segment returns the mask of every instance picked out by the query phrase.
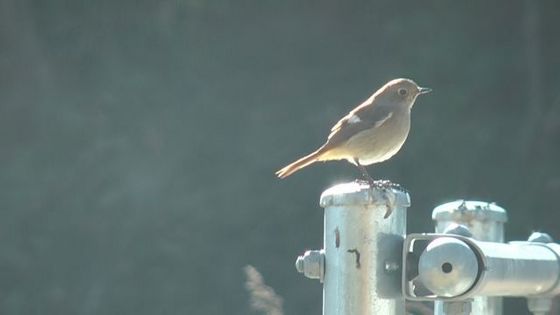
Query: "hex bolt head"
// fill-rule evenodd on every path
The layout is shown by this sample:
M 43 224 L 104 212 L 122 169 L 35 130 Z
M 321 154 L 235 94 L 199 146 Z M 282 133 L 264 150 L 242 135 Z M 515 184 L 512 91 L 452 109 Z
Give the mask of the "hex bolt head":
M 464 236 L 467 237 L 473 237 L 472 233 L 468 227 L 464 225 L 453 223 L 452 223 L 442 232 L 446 234 L 451 234 Z
M 304 257 L 302 256 L 298 256 L 296 261 L 295 266 L 297 270 L 299 273 L 303 273 L 304 271 Z
M 552 308 L 552 298 L 528 298 L 527 301 L 528 309 L 534 314 L 538 314 L 540 313 L 545 314 L 549 312 Z
M 529 242 L 544 243 L 551 243 L 554 241 L 552 237 L 549 234 L 540 232 L 534 232 L 529 236 L 528 240 Z
M 385 261 L 384 266 L 385 271 L 388 272 L 394 272 L 398 270 L 399 270 L 400 266 L 401 265 L 397 262 L 393 261 Z
M 299 273 L 303 273 L 307 278 L 314 279 L 319 279 L 322 283 L 324 275 L 324 250 L 310 250 L 305 252 L 303 256 L 298 256 L 295 264 L 296 268 Z

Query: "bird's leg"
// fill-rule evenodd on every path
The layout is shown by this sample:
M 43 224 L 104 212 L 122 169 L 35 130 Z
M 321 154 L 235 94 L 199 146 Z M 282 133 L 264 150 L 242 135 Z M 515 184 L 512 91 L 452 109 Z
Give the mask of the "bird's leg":
M 389 181 L 378 181 L 377 184 L 369 174 L 364 166 L 360 164 L 358 159 L 354 157 L 354 164 L 358 167 L 362 174 L 362 175 L 368 183 L 373 190 L 374 187 L 378 189 L 382 188 L 384 193 L 382 194 L 385 199 L 386 203 L 386 211 L 384 215 L 384 219 L 387 219 L 392 213 L 395 206 L 395 197 L 392 191 L 388 194 L 387 189 L 393 184 Z
M 374 179 L 371 177 L 364 166 L 360 164 L 358 159 L 356 158 L 354 158 L 354 164 L 358 167 L 364 178 L 370 185 L 372 188 L 375 184 Z

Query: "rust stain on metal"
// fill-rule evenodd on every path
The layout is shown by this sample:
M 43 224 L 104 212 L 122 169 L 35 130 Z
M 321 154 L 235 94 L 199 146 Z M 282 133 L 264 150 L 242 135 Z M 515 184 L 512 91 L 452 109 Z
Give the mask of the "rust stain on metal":
M 335 232 L 335 247 L 338 248 L 339 248 L 340 244 L 340 233 L 338 228 L 337 226 L 334 232 Z
M 346 251 L 349 253 L 353 253 L 355 254 L 356 266 L 357 269 L 360 269 L 360 253 L 355 247 L 354 249 L 350 249 Z

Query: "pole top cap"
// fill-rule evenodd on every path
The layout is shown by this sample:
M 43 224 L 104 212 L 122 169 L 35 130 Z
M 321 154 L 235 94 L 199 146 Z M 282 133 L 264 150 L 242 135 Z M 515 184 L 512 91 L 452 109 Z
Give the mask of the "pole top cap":
M 507 222 L 507 214 L 506 210 L 492 202 L 458 200 L 437 206 L 432 213 L 432 219 L 436 221 L 462 221 L 475 219 L 481 221 Z
M 332 206 L 370 205 L 380 203 L 384 204 L 389 200 L 391 204 L 397 207 L 410 207 L 410 197 L 399 185 L 388 182 L 382 182 L 377 186 L 371 186 L 365 182 L 350 182 L 333 186 L 324 191 L 320 198 L 320 205 L 324 208 Z

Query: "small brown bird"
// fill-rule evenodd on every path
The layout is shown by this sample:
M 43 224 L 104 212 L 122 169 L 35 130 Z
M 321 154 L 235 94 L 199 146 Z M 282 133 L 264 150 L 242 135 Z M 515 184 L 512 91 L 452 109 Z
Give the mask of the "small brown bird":
M 410 128 L 410 115 L 411 109 L 418 95 L 428 93 L 432 89 L 419 87 L 413 80 L 400 78 L 390 81 L 377 91 L 369 98 L 336 123 L 332 129 L 325 144 L 312 153 L 290 164 L 275 173 L 278 177 L 284 178 L 305 167 L 318 161 L 345 160 L 357 166 L 363 175 L 370 183 L 374 182 L 364 166 L 384 161 L 390 158 L 400 150 L 408 135 Z

